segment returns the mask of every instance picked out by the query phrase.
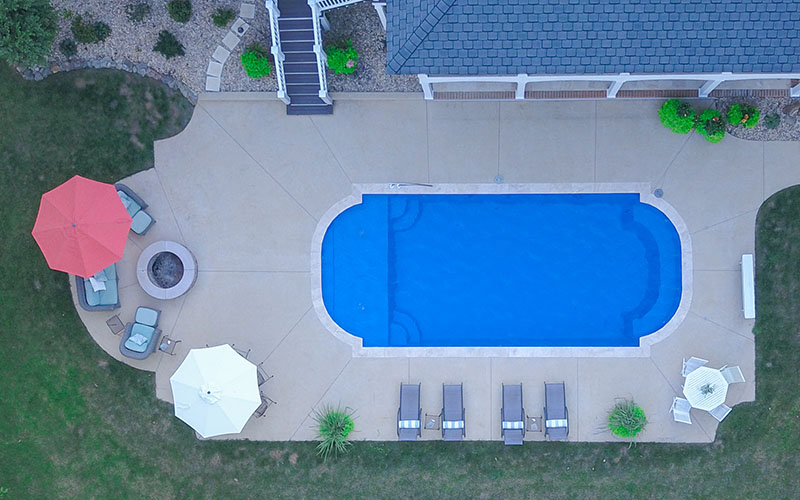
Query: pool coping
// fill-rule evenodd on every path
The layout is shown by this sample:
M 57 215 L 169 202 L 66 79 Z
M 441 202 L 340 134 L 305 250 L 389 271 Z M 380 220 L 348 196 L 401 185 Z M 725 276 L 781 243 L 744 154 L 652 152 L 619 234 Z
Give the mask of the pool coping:
M 685 222 L 672 205 L 653 194 L 650 183 L 548 183 L 522 184 L 374 183 L 370 184 L 353 184 L 352 193 L 329 208 L 319 219 L 311 241 L 310 270 L 313 307 L 320 322 L 338 339 L 351 346 L 353 357 L 391 358 L 420 357 L 649 357 L 651 346 L 663 340 L 676 330 L 686 317 L 691 305 L 693 290 L 692 244 L 689 230 Z M 321 252 L 323 239 L 328 227 L 338 215 L 353 206 L 361 203 L 363 194 L 578 194 L 584 193 L 636 193 L 640 195 L 640 201 L 653 206 L 666 215 L 678 232 L 681 245 L 682 292 L 678 307 L 669 321 L 657 331 L 640 338 L 640 345 L 635 347 L 531 347 L 527 346 L 499 347 L 364 347 L 362 338 L 354 335 L 341 328 L 330 316 L 323 302 L 321 278 Z

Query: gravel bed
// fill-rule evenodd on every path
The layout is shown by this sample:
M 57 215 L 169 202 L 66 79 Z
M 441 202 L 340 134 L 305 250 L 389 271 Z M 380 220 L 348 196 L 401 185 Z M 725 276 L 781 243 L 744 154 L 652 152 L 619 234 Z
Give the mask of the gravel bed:
M 725 132 L 735 137 L 747 140 L 760 141 L 800 141 L 800 122 L 796 114 L 788 115 L 782 111 L 786 106 L 798 100 L 790 98 L 717 98 L 714 107 L 725 115 L 732 104 L 740 104 L 756 105 L 760 112 L 760 121 L 753 129 L 746 129 L 741 126 L 733 127 L 729 125 Z M 770 130 L 765 125 L 764 118 L 771 113 L 779 113 L 781 120 L 777 128 Z
M 421 92 L 422 90 L 416 75 L 390 75 L 386 73 L 386 36 L 377 14 L 370 2 L 363 2 L 327 11 L 326 15 L 330 22 L 331 30 L 323 33 L 324 44 L 342 40 L 351 40 L 359 56 L 357 72 L 349 75 L 337 75 L 328 69 L 327 78 L 329 90 L 335 92 Z
M 229 92 L 246 91 L 273 92 L 277 90 L 277 84 L 273 62 L 273 70 L 270 75 L 257 79 L 253 79 L 247 76 L 240 62 L 241 55 L 251 43 L 256 42 L 269 51 L 271 44 L 271 35 L 269 27 L 269 16 L 262 0 L 256 0 L 256 18 L 246 21 L 250 26 L 240 42 L 233 50 L 228 60 L 223 67 L 221 85 L 220 90 Z M 221 39 L 216 43 L 221 43 Z

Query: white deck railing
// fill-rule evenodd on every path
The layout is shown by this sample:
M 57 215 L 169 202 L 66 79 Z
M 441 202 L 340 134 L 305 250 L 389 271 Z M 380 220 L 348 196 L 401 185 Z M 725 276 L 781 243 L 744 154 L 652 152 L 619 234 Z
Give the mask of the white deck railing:
M 362 2 L 366 0 L 308 0 L 310 6 L 313 2 L 319 7 L 319 12 L 323 12 L 331 9 L 353 4 Z
M 312 12 L 312 16 L 314 39 L 314 43 L 313 50 L 316 55 L 316 57 L 319 85 L 320 90 L 318 94 L 319 98 L 328 104 L 333 104 L 328 94 L 326 75 L 327 56 L 324 50 L 322 40 L 322 28 L 320 20 L 321 12 L 316 0 L 307 0 Z
M 281 46 L 279 28 L 279 23 L 280 13 L 275 0 L 265 0 L 265 5 L 269 14 L 271 37 L 271 52 L 275 61 L 276 78 L 278 87 L 276 96 L 286 104 L 290 104 L 291 100 L 286 91 L 286 84 L 284 66 L 285 55 L 282 51 Z
M 525 99 L 525 88 L 528 83 L 590 81 L 609 82 L 605 96 L 610 99 L 616 98 L 617 94 L 623 85 L 628 82 L 682 80 L 702 81 L 706 82 L 698 89 L 698 97 L 705 98 L 717 87 L 726 81 L 792 79 L 800 79 L 800 73 L 751 73 L 737 74 L 725 72 L 713 74 L 635 74 L 623 73 L 611 75 L 529 75 L 525 74 L 511 75 L 457 76 L 430 76 L 423 74 L 418 75 L 426 101 L 434 98 L 432 84 L 443 83 L 508 83 L 515 84 L 515 99 L 520 100 Z M 790 92 L 791 97 L 800 97 L 800 84 L 791 87 Z

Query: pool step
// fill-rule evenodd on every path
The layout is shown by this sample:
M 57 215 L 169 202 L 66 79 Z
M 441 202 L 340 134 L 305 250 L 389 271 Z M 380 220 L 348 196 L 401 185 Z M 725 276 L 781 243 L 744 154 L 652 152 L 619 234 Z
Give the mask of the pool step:
M 420 331 L 416 321 L 413 317 L 401 311 L 395 310 L 391 312 L 391 318 L 389 328 L 389 344 L 393 346 L 419 346 L 421 341 Z
M 404 211 L 399 216 L 391 218 L 390 222 L 391 230 L 396 233 L 397 232 L 405 231 L 414 226 L 421 214 L 421 206 L 420 201 L 416 198 L 405 197 L 406 202 Z

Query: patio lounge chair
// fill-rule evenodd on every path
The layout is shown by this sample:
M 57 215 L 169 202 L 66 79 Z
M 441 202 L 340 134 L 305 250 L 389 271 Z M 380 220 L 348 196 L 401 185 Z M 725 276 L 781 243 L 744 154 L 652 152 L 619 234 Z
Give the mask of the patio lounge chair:
M 421 434 L 421 414 L 420 399 L 421 385 L 400 384 L 400 405 L 397 414 L 397 433 L 399 441 L 415 441 Z
M 707 364 L 709 361 L 704 359 L 695 357 L 692 357 L 688 360 L 684 359 L 681 373 L 684 378 L 689 374 L 699 368 Z
M 116 270 L 116 263 L 99 272 L 92 277 L 97 285 L 93 286 L 90 279 L 75 276 L 78 302 L 83 309 L 90 311 L 112 310 L 120 307 L 118 292 L 118 282 Z M 95 286 L 98 286 L 98 290 L 95 290 Z M 99 287 L 105 287 L 101 290 Z
M 465 410 L 463 404 L 463 384 L 457 385 L 443 385 L 442 433 L 443 440 L 448 441 L 462 441 L 465 435 Z
M 673 404 L 669 411 L 673 413 L 674 421 L 681 423 L 688 424 L 692 424 L 690 415 L 691 405 L 688 400 L 677 397 L 673 398 Z
M 730 412 L 732 409 L 723 403 L 716 407 L 712 409 L 709 413 L 720 422 L 722 422 Z
M 505 445 L 522 445 L 525 432 L 525 413 L 523 405 L 523 399 L 522 384 L 514 385 L 502 386 L 501 429 L 501 435 L 503 436 Z
M 262 392 L 260 392 L 261 404 L 254 412 L 255 417 L 263 417 L 270 406 L 278 403 L 268 397 Z
M 121 183 L 116 183 L 115 187 L 119 196 L 132 219 L 131 230 L 137 234 L 144 235 L 156 221 L 145 211 L 148 206 L 135 192 L 125 185 Z
M 745 382 L 745 379 L 741 370 L 739 366 L 733 366 L 731 367 L 725 367 L 720 370 L 723 376 L 728 383 L 728 384 L 741 383 Z
M 552 441 L 561 441 L 567 439 L 569 430 L 568 417 L 568 411 L 566 406 L 565 389 L 565 383 L 561 383 L 551 384 L 545 383 L 545 405 L 544 409 L 545 427 L 545 435 Z
M 159 343 L 159 339 L 161 332 L 157 327 L 160 311 L 145 307 L 138 307 L 135 316 L 135 322 L 131 323 L 127 323 L 121 338 L 119 349 L 122 354 L 127 357 L 141 360 L 145 359 L 154 352 Z

